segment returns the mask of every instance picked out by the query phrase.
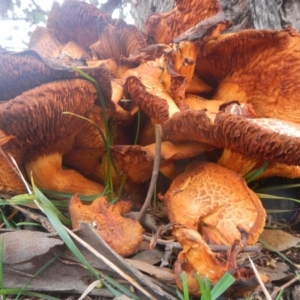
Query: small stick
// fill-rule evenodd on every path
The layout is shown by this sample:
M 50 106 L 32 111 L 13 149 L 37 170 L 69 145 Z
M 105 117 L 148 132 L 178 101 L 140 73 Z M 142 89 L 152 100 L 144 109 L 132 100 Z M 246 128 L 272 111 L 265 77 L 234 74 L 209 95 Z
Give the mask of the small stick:
M 296 275 L 296 277 L 292 279 L 286 283 L 284 284 L 280 287 L 275 287 L 272 293 L 271 292 L 271 297 L 274 299 L 277 293 L 281 291 L 281 290 L 286 288 L 293 284 L 295 282 L 299 280 L 299 279 Z
M 156 140 L 155 155 L 153 168 L 152 175 L 149 187 L 145 201 L 137 217 L 137 220 L 140 221 L 143 217 L 145 215 L 146 211 L 149 206 L 150 205 L 154 190 L 157 181 L 159 170 L 160 161 L 161 155 L 161 134 L 162 130 L 160 124 L 156 124 L 158 125 L 155 125 L 155 138 Z
M 181 250 L 182 250 L 182 247 L 180 243 L 176 242 L 173 241 L 175 240 L 169 240 L 157 239 L 156 242 L 156 244 L 162 245 L 166 245 L 164 246 L 171 244 L 173 245 L 174 249 Z M 232 246 L 218 245 L 208 244 L 209 247 L 212 251 L 217 252 L 227 252 L 231 247 Z M 242 252 L 258 252 L 260 249 L 261 251 L 261 246 L 257 245 L 252 245 L 250 246 L 246 246 L 243 250 Z M 152 237 L 145 235 L 143 235 L 144 240 L 151 242 L 152 241 Z M 239 249 L 239 246 L 236 248 Z

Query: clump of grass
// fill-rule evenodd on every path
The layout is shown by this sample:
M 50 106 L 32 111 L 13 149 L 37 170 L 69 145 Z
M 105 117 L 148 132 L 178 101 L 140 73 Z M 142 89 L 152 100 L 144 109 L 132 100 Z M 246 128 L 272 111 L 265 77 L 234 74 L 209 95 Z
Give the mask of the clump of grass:
M 230 274 L 229 273 L 225 273 L 216 284 L 216 285 L 212 287 L 211 285 L 208 277 L 202 278 L 199 273 L 196 273 L 200 294 L 201 292 L 201 300 L 215 300 L 219 298 L 235 281 L 234 277 Z M 186 274 L 184 271 L 182 274 L 182 279 L 183 295 L 178 289 L 177 292 L 178 296 L 180 300 L 189 300 L 190 298 L 188 290 L 188 286 L 187 281 Z

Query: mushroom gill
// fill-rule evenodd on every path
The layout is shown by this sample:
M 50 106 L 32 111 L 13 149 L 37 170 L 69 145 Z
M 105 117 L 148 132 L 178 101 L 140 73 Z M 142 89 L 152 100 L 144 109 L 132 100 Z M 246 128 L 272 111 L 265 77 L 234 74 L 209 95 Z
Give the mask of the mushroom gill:
M 197 55 L 195 72 L 203 81 L 216 88 L 212 98 L 224 101 L 236 100 L 243 103 L 251 103 L 259 117 L 279 119 L 300 123 L 298 99 L 298 93 L 300 86 L 300 67 L 300 58 L 299 54 L 300 46 L 300 34 L 290 27 L 282 30 L 245 30 L 232 34 L 222 34 L 214 40 L 210 40 L 206 42 L 198 41 L 195 44 Z
M 100 108 L 95 106 L 94 102 L 97 98 L 97 94 L 92 84 L 86 81 L 78 79 L 61 81 L 45 84 L 30 90 L 15 98 L 0 104 L 0 127 L 6 135 L 15 137 L 13 141 L 2 146 L 3 151 L 11 153 L 18 163 L 25 166 L 28 176 L 32 173 L 36 183 L 40 188 L 88 195 L 101 193 L 104 189 L 101 185 L 84 177 L 92 173 L 96 167 L 99 159 L 105 152 L 105 146 L 96 128 L 87 121 L 70 114 L 63 114 L 68 112 L 88 118 L 93 110 L 101 112 Z M 103 128 L 103 122 L 100 118 L 97 125 Z
M 175 114 L 167 121 L 163 125 L 164 135 L 165 139 L 173 142 L 186 141 L 197 141 L 210 144 L 219 148 L 226 148 L 244 155 L 249 158 L 264 160 L 292 165 L 300 165 L 300 152 L 298 151 L 300 144 L 300 128 L 299 124 L 275 119 L 261 118 L 249 118 L 232 113 L 226 112 L 219 112 L 213 115 L 208 113 L 204 110 L 186 110 Z

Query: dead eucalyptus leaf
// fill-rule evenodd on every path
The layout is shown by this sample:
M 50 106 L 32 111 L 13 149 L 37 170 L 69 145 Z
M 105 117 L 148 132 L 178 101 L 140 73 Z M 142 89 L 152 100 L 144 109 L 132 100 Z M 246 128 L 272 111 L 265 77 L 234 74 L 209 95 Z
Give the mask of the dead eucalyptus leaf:
M 264 230 L 260 236 L 261 241 L 266 243 L 267 245 L 264 247 L 268 248 L 268 245 L 272 247 L 274 250 L 279 251 L 283 251 L 293 247 L 300 242 L 300 238 L 294 236 L 288 233 L 281 230 L 265 229 Z
M 46 254 L 51 249 L 57 246 L 63 245 L 63 242 L 59 239 L 50 237 L 50 234 L 42 232 L 34 231 L 19 230 L 17 231 L 4 233 L 0 235 L 0 240 L 3 241 L 4 250 L 3 253 L 3 260 L 4 264 L 17 264 L 25 262 L 30 260 L 35 257 Z

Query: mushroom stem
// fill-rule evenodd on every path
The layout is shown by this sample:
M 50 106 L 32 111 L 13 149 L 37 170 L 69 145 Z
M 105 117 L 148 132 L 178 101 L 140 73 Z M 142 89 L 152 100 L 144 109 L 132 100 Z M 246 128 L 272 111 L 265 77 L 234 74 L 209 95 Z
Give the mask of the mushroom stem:
M 57 191 L 71 193 L 78 193 L 82 195 L 95 195 L 103 192 L 104 188 L 103 186 L 86 178 L 76 171 L 69 169 L 62 169 L 62 155 L 58 153 L 54 153 L 48 155 L 42 156 L 35 160 L 25 165 L 26 172 L 29 177 L 32 174 L 34 181 L 39 188 L 47 190 Z

